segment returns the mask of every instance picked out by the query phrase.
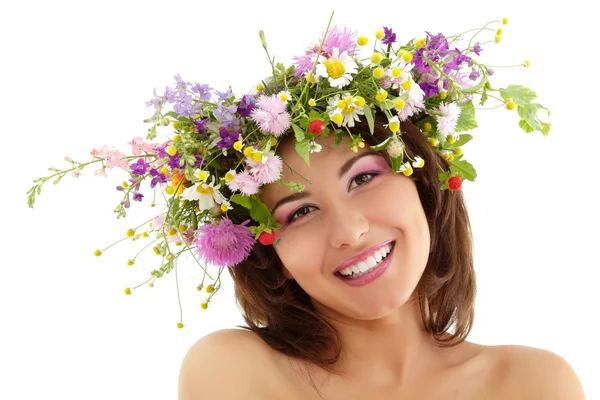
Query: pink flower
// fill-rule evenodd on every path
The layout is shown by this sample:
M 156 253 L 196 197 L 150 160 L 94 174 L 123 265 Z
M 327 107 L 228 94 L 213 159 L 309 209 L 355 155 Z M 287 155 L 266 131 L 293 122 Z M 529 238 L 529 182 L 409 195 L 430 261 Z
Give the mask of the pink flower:
M 263 95 L 258 99 L 256 108 L 251 112 L 250 116 L 259 126 L 261 130 L 268 132 L 277 137 L 281 136 L 290 126 L 290 116 L 286 110 L 286 106 L 285 102 L 275 95 L 267 96 Z
M 144 152 L 151 154 L 155 154 L 156 152 L 155 148 L 157 144 L 150 143 L 146 143 L 142 137 L 136 137 L 131 140 L 128 144 L 132 145 L 132 153 L 136 156 L 140 156 Z
M 106 145 L 105 145 L 98 149 L 94 148 L 90 153 L 92 156 L 93 157 L 98 157 L 106 159 L 108 155 L 108 152 L 109 148 L 113 148 Z
M 346 27 L 342 30 L 336 25 L 329 30 L 323 46 L 323 50 L 327 55 L 331 56 L 334 48 L 338 48 L 340 54 L 346 51 L 350 57 L 357 56 L 357 52 L 358 48 L 355 44 L 356 31 L 353 31 Z
M 233 180 L 226 183 L 229 188 L 233 191 L 239 191 L 245 195 L 249 196 L 257 193 L 259 188 L 259 184 L 255 178 L 256 177 L 251 176 L 247 170 L 243 172 L 235 175 Z
M 197 237 L 194 241 L 198 255 L 203 258 L 205 262 L 222 267 L 233 267 L 243 261 L 249 256 L 255 241 L 254 236 L 245 225 L 251 220 L 246 221 L 241 224 L 234 224 L 229 218 L 225 217 L 219 221 L 218 225 L 210 224 L 201 225 L 196 232 Z
M 263 162 L 256 162 L 246 156 L 245 162 L 250 168 L 252 174 L 260 185 L 271 183 L 277 181 L 281 177 L 282 165 L 283 164 L 281 158 L 272 151 L 268 157 L 263 158 Z
M 123 158 L 126 154 L 118 150 L 112 150 L 108 152 L 107 161 L 107 166 L 110 170 L 116 166 L 126 171 L 128 170 L 129 160 Z
M 74 170 L 73 172 L 72 170 L 72 175 L 74 178 L 78 178 L 81 174 L 81 171 L 79 170 Z
M 98 169 L 94 171 L 94 176 L 102 176 L 106 178 L 107 176 L 107 174 L 105 172 L 105 167 L 100 168 L 102 169 Z

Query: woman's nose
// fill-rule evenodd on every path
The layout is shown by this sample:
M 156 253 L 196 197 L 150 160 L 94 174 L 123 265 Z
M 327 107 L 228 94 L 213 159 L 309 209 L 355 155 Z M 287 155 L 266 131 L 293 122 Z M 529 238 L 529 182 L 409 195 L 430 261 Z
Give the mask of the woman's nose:
M 338 248 L 345 247 L 351 247 L 358 244 L 365 239 L 363 238 L 369 230 L 369 223 L 364 213 L 352 206 L 338 203 L 329 210 L 330 215 L 327 222 L 330 244 L 334 247 Z

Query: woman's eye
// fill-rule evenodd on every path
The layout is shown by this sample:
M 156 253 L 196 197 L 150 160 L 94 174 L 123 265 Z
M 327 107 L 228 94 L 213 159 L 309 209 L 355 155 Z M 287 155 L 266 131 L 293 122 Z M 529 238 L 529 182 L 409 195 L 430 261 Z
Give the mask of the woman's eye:
M 361 186 L 364 184 L 368 183 L 374 178 L 371 178 L 375 176 L 378 174 L 370 173 L 362 173 L 360 174 L 355 176 L 351 181 L 352 182 L 354 182 L 358 180 L 362 183 L 357 186 Z M 367 176 L 373 176 L 369 179 L 359 179 L 357 178 L 362 178 Z
M 316 208 L 313 206 L 303 206 L 297 210 L 289 216 L 286 222 L 289 224 L 290 223 L 309 213 L 303 213 L 300 211 L 306 210 L 310 208 Z M 297 216 L 299 216 L 299 218 L 294 218 Z

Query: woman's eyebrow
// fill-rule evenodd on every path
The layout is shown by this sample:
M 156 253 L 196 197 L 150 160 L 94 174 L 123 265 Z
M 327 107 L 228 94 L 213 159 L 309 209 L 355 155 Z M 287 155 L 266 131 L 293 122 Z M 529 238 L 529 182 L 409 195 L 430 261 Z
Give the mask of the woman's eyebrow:
M 358 160 L 366 156 L 375 155 L 381 156 L 381 153 L 373 150 L 369 150 L 371 151 L 361 153 L 356 155 L 349 159 L 343 164 L 338 173 L 338 177 L 341 179 L 352 167 Z M 305 190 L 301 192 L 296 192 L 281 199 L 275 204 L 271 211 L 272 216 L 278 208 L 283 205 L 287 203 L 309 197 L 312 195 L 310 191 Z

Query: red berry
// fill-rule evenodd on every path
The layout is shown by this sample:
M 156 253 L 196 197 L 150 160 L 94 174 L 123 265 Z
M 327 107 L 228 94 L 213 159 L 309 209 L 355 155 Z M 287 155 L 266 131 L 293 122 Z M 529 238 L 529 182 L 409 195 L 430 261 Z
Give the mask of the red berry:
M 455 191 L 461 188 L 462 183 L 461 179 L 457 176 L 452 176 L 448 181 L 448 185 L 451 190 Z
M 325 124 L 320 120 L 313 120 L 309 125 L 309 130 L 312 134 L 319 135 L 323 132 L 325 128 Z
M 259 240 L 261 244 L 267 246 L 267 245 L 271 245 L 275 240 L 275 236 L 276 237 L 274 230 L 272 233 L 262 232 L 259 237 Z

